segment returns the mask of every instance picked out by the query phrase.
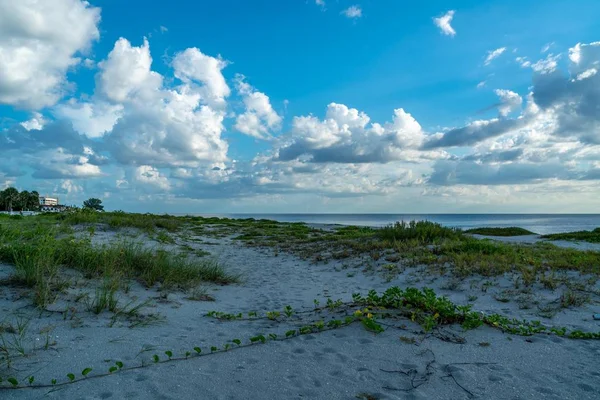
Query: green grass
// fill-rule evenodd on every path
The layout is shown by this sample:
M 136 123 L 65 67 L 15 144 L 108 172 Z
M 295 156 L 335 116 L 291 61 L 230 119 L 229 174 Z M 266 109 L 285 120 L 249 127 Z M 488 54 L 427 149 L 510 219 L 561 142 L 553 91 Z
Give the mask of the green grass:
M 156 250 L 143 247 L 140 243 L 122 241 L 101 246 L 93 246 L 89 238 L 77 239 L 70 235 L 66 237 L 60 234 L 60 227 L 40 220 L 28 220 L 27 223 L 15 222 L 0 224 L 0 261 L 15 265 L 15 272 L 8 282 L 34 288 L 35 304 L 43 307 L 52 302 L 64 284 L 60 273 L 62 266 L 81 271 L 89 278 L 100 278 L 113 280 L 134 279 L 149 287 L 159 284 L 164 288 L 188 289 L 202 282 L 213 282 L 225 284 L 237 281 L 238 277 L 226 272 L 223 266 L 216 261 L 206 258 L 200 259 L 184 254 L 175 254 L 161 250 Z M 93 309 L 102 308 L 100 304 Z
M 382 228 L 378 231 L 378 236 L 385 240 L 394 241 L 400 241 L 415 240 L 423 244 L 430 244 L 438 242 L 445 239 L 453 239 L 462 237 L 462 232 L 458 229 L 446 227 L 434 222 L 426 221 L 412 221 L 408 223 L 402 221 L 386 227 Z
M 553 240 L 564 240 L 583 241 L 593 243 L 600 243 L 600 228 L 597 228 L 592 231 L 582 231 L 563 233 L 543 235 L 542 238 Z
M 148 232 L 152 232 L 156 229 L 164 229 L 170 232 L 175 232 L 181 229 L 184 222 L 184 218 L 165 215 L 140 214 L 119 212 L 99 212 L 83 210 L 78 211 L 49 215 L 48 218 L 54 218 L 58 221 L 70 225 L 95 224 L 105 224 L 114 229 L 123 228 L 136 228 Z
M 531 235 L 535 233 L 525 229 L 518 227 L 501 227 L 503 228 L 495 227 L 483 227 L 481 228 L 477 228 L 466 230 L 465 233 L 492 236 L 500 236 L 505 237 L 514 236 Z

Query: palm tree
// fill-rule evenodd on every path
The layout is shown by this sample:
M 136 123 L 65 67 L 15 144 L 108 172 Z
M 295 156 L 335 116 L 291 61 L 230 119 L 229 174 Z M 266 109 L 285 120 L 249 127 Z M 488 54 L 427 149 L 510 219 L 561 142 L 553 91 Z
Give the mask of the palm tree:
M 30 194 L 28 191 L 24 190 L 25 191 L 20 192 L 18 196 L 18 200 L 16 205 L 15 208 L 21 211 L 24 211 L 29 210 L 29 202 Z
M 39 193 L 36 191 L 32 191 L 29 195 L 28 205 L 28 209 L 34 211 L 39 210 L 40 202 L 39 197 Z
M 5 210 L 12 212 L 13 208 L 13 204 L 14 206 L 18 202 L 19 198 L 19 194 L 18 190 L 13 187 L 9 187 L 3 191 L 3 197 L 5 206 Z

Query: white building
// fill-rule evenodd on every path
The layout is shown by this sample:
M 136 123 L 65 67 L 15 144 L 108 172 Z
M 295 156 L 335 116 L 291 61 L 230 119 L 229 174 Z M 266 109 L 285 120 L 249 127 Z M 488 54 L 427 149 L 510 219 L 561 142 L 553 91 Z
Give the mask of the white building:
M 59 199 L 57 198 L 43 196 L 43 197 L 38 198 L 40 199 L 40 205 L 43 206 L 57 206 L 59 203 Z

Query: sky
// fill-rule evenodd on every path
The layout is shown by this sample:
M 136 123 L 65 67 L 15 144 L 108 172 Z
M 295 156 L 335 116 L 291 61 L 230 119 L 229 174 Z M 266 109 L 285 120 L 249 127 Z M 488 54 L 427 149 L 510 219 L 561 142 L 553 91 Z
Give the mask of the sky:
M 181 213 L 600 213 L 600 3 L 596 0 L 431 0 L 423 3 L 388 0 L 243 0 L 150 2 L 138 0 L 0 0 L 0 189 L 10 186 L 60 197 L 61 203 L 79 205 L 88 197 L 100 197 L 108 210 Z

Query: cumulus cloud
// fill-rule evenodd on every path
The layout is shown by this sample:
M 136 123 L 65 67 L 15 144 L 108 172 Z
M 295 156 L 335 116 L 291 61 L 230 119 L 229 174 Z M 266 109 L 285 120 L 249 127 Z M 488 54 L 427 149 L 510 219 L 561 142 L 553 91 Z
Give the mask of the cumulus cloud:
M 342 11 L 341 13 L 348 18 L 352 19 L 356 19 L 362 17 L 362 11 L 361 7 L 357 5 L 353 5 Z
M 584 143 L 600 144 L 600 82 L 600 75 L 594 73 L 600 63 L 600 41 L 588 44 L 578 44 L 569 50 L 569 56 L 570 62 L 568 74 L 560 71 L 555 65 L 536 71 L 533 82 L 533 97 L 537 105 L 543 110 L 552 114 L 556 120 L 556 125 L 553 134 L 560 137 L 574 137 Z
M 455 13 L 454 9 L 447 12 L 447 13 L 440 17 L 433 18 L 434 24 L 441 30 L 442 34 L 449 36 L 455 36 L 456 32 L 451 25 Z
M 225 98 L 230 92 L 221 71 L 227 64 L 220 59 L 205 55 L 195 48 L 176 54 L 173 63 L 174 71 L 181 84 L 172 88 L 163 87 L 163 76 L 151 70 L 152 59 L 147 41 L 140 47 L 133 47 L 124 39 L 120 39 L 111 53 L 98 79 L 101 83 L 110 79 L 104 74 L 114 75 L 112 71 L 125 72 L 120 66 L 114 70 L 108 66 L 134 65 L 135 77 L 128 77 L 126 73 L 120 79 L 122 83 L 121 87 L 107 90 L 102 83 L 103 91 L 109 99 L 122 102 L 124 109 L 112 130 L 105 138 L 107 146 L 118 161 L 125 164 L 164 166 L 196 166 L 203 162 L 219 162 L 225 160 L 228 146 L 222 138 Z
M 151 71 L 152 58 L 150 54 L 149 42 L 145 38 L 142 46 L 137 47 L 133 46 L 127 39 L 120 38 L 115 44 L 107 59 L 98 64 L 100 72 L 97 76 L 97 89 L 111 101 L 118 103 L 124 102 L 128 100 L 133 96 L 146 98 L 153 96 L 155 91 L 159 89 L 162 85 L 162 76 L 155 72 Z
M 417 150 L 422 144 L 425 137 L 420 125 L 410 114 L 401 109 L 395 109 L 392 122 L 383 124 L 375 123 L 370 123 L 370 118 L 364 113 L 341 104 L 331 103 L 327 108 L 325 120 L 321 120 L 313 116 L 294 117 L 290 137 L 284 137 L 276 152 L 276 160 L 287 161 L 298 159 L 306 159 L 311 162 L 324 163 L 328 162 L 341 163 L 384 163 L 396 160 L 404 160 L 417 161 L 425 158 L 429 159 L 447 156 L 441 152 L 421 152 Z
M 162 190 L 166 191 L 170 190 L 170 184 L 167 178 L 160 173 L 157 169 L 151 166 L 147 165 L 143 165 L 136 168 L 135 171 L 134 178 L 136 181 L 145 185 L 153 186 Z
M 202 94 L 204 100 L 212 105 L 219 105 L 223 104 L 230 93 L 230 89 L 225 80 L 221 71 L 229 64 L 219 57 L 215 58 L 204 54 L 197 48 L 189 48 L 184 51 L 177 54 L 173 61 L 173 67 L 175 72 L 175 76 L 194 90 Z M 204 85 L 198 88 L 198 84 Z
M 246 111 L 242 114 L 238 115 L 236 121 L 234 128 L 240 132 L 260 139 L 264 139 L 268 138 L 271 131 L 280 127 L 282 119 L 273 109 L 268 96 L 261 92 L 257 91 L 245 81 L 245 76 L 238 74 L 236 77 L 236 86 L 239 94 L 242 98 L 245 105 Z
M 106 133 L 111 131 L 119 118 L 123 115 L 123 104 L 113 104 L 101 100 L 94 102 L 79 102 L 74 99 L 68 101 L 60 104 L 54 108 L 53 113 L 58 119 L 71 121 L 75 130 L 80 133 L 92 138 L 102 137 Z
M 68 180 L 63 180 L 60 186 L 60 188 L 63 193 L 71 194 L 83 192 L 83 187 L 74 182 L 73 180 L 67 179 Z M 59 190 L 55 190 L 56 193 Z
M 20 124 L 27 130 L 41 130 L 47 122 L 46 118 L 40 113 L 38 112 L 34 112 L 31 119 Z
M 488 54 L 484 62 L 485 65 L 490 65 L 492 61 L 500 56 L 506 51 L 506 47 L 502 47 L 494 50 L 488 51 Z
M 500 104 L 498 105 L 498 109 L 501 116 L 505 117 L 520 108 L 522 103 L 522 98 L 516 93 L 509 90 L 501 89 L 496 89 L 495 91 L 496 95 L 500 98 Z
M 67 71 L 80 63 L 79 55 L 90 47 L 91 43 L 99 38 L 98 24 L 100 20 L 100 8 L 92 7 L 87 1 L 75 0 L 30 0 L 26 1 L 0 0 L 0 103 L 31 109 L 38 109 L 55 104 L 68 90 Z

